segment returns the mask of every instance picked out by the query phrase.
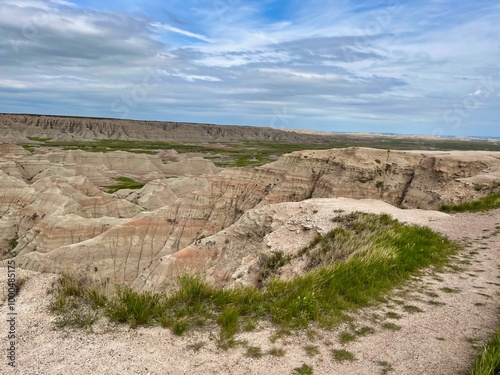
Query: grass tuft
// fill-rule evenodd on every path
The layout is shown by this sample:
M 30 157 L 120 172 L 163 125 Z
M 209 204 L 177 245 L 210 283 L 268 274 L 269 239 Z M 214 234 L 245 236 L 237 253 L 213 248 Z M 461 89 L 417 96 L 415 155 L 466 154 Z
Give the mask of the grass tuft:
M 354 354 L 346 350 L 342 349 L 338 350 L 334 349 L 333 351 L 332 349 L 332 354 L 335 361 L 339 362 L 348 361 L 353 361 L 356 359 Z
M 382 326 L 383 328 L 388 330 L 397 331 L 401 329 L 401 326 L 395 324 L 391 322 L 385 322 L 387 323 L 383 323 Z
M 454 205 L 444 205 L 440 207 L 440 211 L 449 213 L 470 212 L 475 212 L 486 211 L 494 209 L 500 208 L 500 193 L 494 193 L 472 201 Z
M 246 356 L 253 358 L 259 359 L 260 358 L 263 356 L 262 350 L 260 347 L 254 346 L 249 346 L 247 349 Z
M 306 345 L 304 348 L 304 349 L 306 353 L 309 357 L 313 357 L 319 354 L 320 353 L 319 348 L 318 346 L 314 345 Z
M 298 375 L 312 375 L 313 373 L 313 368 L 310 366 L 306 364 L 304 364 L 300 367 L 298 367 L 293 370 L 293 374 Z
M 500 373 L 500 327 L 494 336 L 487 344 L 480 355 L 476 358 L 475 362 L 470 371 L 470 375 L 494 375 Z
M 285 351 L 283 348 L 278 348 L 274 347 L 268 350 L 267 354 L 275 357 L 284 357 L 286 352 Z
M 257 280 L 259 286 L 263 286 L 266 280 L 276 273 L 279 269 L 289 262 L 293 258 L 289 255 L 285 255 L 282 251 L 274 251 L 269 254 L 263 253 L 259 255 L 258 265 L 259 269 Z

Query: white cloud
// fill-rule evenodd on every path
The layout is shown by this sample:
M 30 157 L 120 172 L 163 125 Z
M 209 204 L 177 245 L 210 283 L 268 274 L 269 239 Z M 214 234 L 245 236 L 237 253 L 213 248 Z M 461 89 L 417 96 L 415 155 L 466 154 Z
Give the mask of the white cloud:
M 159 28 L 176 33 L 196 39 L 204 41 L 209 43 L 213 42 L 210 39 L 202 35 L 194 33 L 175 27 L 157 22 L 150 23 L 150 25 L 154 27 Z

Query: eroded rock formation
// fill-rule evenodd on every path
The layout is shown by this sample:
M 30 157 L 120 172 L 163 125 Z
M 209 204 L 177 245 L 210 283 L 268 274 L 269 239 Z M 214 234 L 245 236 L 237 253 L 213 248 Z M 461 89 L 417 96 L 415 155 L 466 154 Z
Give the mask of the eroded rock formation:
M 298 244 L 306 243 L 315 233 L 327 230 L 334 207 L 354 210 L 362 205 L 366 211 L 373 207 L 410 221 L 411 212 L 393 207 L 432 209 L 444 203 L 465 201 L 500 190 L 500 152 L 409 152 L 353 148 L 322 151 L 301 151 L 285 155 L 275 162 L 261 167 L 225 169 L 216 168 L 210 161 L 194 158 L 177 158 L 174 152 L 169 155 L 179 161 L 165 162 L 160 156 L 117 152 L 103 154 L 80 151 L 63 151 L 31 155 L 18 146 L 0 145 L 0 245 L 4 253 L 15 254 L 18 267 L 57 272 L 69 268 L 84 270 L 103 280 L 131 285 L 140 290 L 171 287 L 174 276 L 186 271 L 201 271 L 214 282 L 230 285 L 253 282 L 252 265 L 259 253 L 279 248 L 292 249 Z M 105 193 L 104 185 L 111 184 L 115 176 L 124 176 L 147 182 L 141 190 L 122 190 L 112 194 Z M 334 200 L 341 197 L 356 199 L 374 199 L 379 201 Z M 440 214 L 429 212 L 426 221 Z

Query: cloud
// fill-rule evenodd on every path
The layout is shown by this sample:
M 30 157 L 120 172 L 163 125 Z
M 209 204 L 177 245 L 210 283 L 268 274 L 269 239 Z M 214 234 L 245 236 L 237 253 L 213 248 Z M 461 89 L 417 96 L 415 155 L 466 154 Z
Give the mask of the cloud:
M 467 134 L 500 135 L 498 124 L 500 97 L 498 54 L 500 4 L 486 0 L 469 3 L 457 3 L 450 0 L 382 3 L 338 1 L 334 7 L 326 0 L 306 2 L 262 0 L 249 3 L 238 0 L 172 0 L 167 3 L 157 0 L 142 2 L 127 0 L 108 2 L 92 0 L 4 0 L 0 5 L 0 111 L 86 115 L 270 126 L 282 126 L 280 114 L 287 112 L 286 126 L 294 128 L 385 132 Z M 459 127 L 446 116 L 449 110 L 467 113 Z M 464 101 L 470 97 L 481 101 L 473 111 L 465 112 Z M 486 80 L 488 89 L 480 83 Z
M 204 41 L 209 43 L 212 41 L 211 40 L 204 36 L 199 34 L 194 33 L 175 27 L 166 24 L 162 24 L 158 22 L 154 22 L 150 24 L 150 25 L 154 27 L 159 28 L 176 33 L 196 39 Z

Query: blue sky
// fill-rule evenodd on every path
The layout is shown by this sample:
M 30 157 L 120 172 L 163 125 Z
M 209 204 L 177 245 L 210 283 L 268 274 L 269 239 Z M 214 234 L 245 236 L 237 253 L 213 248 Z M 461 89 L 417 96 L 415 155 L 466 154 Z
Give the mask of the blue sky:
M 161 0 L 0 0 L 0 112 L 18 112 L 267 126 L 280 128 L 351 132 L 377 132 L 411 134 L 500 136 L 500 3 L 496 0 L 480 0 L 473 2 L 438 0 L 337 1 L 315 0 L 309 1 Z

